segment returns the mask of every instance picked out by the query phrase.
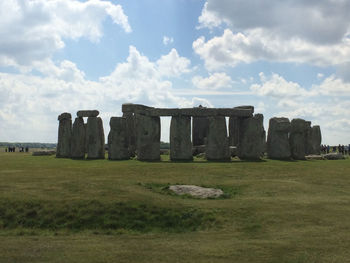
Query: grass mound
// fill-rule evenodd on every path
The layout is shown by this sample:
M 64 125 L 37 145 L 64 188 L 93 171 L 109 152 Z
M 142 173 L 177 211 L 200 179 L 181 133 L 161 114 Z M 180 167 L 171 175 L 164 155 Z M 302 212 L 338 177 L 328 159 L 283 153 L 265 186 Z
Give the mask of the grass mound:
M 120 202 L 114 203 L 103 203 L 96 200 L 68 202 L 63 203 L 42 201 L 32 201 L 28 202 L 7 200 L 9 201 L 0 201 L 0 229 L 12 229 L 20 227 L 25 228 L 52 230 L 68 229 L 73 231 L 92 230 L 128 230 L 140 232 L 148 232 L 152 231 L 161 232 L 181 232 L 194 231 L 201 228 L 206 228 L 215 221 L 215 217 L 211 214 L 202 212 L 197 209 L 188 209 L 165 208 L 143 204 L 124 203 Z

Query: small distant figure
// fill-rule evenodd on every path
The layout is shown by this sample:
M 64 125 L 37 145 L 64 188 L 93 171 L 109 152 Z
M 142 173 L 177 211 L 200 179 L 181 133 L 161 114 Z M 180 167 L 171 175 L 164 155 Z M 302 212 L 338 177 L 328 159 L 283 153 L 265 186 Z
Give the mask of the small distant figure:
M 28 153 L 29 152 L 29 148 L 28 145 L 25 149 L 25 152 Z
M 8 148 L 6 146 L 5 151 L 6 152 L 8 152 Z

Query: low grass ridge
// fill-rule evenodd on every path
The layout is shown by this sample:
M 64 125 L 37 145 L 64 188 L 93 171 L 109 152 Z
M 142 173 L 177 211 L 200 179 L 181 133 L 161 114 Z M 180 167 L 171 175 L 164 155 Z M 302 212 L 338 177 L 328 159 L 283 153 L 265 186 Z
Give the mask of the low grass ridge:
M 94 230 L 118 230 L 122 229 L 140 232 L 181 232 L 194 231 L 200 229 L 205 229 L 215 222 L 215 216 L 211 213 L 199 211 L 199 209 L 189 208 L 184 209 L 159 207 L 146 204 L 128 203 L 123 202 L 105 203 L 95 200 L 83 200 L 66 203 L 39 201 L 24 201 L 2 200 L 0 203 L 0 229 L 28 228 L 48 230 L 55 230 L 68 229 L 73 231 Z

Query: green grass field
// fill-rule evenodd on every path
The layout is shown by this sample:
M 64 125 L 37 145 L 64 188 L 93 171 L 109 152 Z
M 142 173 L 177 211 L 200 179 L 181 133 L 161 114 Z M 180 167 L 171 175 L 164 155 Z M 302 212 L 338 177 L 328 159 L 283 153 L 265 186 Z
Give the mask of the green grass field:
M 235 160 L 228 163 L 218 163 L 199 160 L 188 163 L 174 163 L 167 161 L 166 155 L 161 162 L 150 163 L 136 161 L 80 160 L 58 159 L 53 156 L 34 156 L 24 153 L 2 153 L 0 155 L 0 262 L 183 262 L 249 262 L 294 263 L 350 262 L 350 159 L 333 161 L 297 161 L 293 162 L 265 160 L 260 162 L 243 162 Z M 204 200 L 175 196 L 165 189 L 168 184 L 192 184 L 211 187 L 221 187 L 225 192 L 225 197 L 218 199 L 208 199 Z

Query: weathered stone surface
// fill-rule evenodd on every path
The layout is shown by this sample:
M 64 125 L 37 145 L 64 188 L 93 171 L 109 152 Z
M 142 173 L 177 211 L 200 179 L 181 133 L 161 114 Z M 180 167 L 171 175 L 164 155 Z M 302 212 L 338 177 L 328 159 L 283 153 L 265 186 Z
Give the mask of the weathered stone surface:
M 105 157 L 105 151 L 104 147 L 105 145 L 105 141 L 102 118 L 98 117 L 89 117 L 87 121 L 86 136 L 88 146 L 87 147 L 87 158 L 90 159 L 104 159 Z
M 152 117 L 139 114 L 135 114 L 136 134 L 137 159 L 140 160 L 151 161 L 155 161 L 160 160 L 160 117 Z
M 173 185 L 169 187 L 169 189 L 179 195 L 186 195 L 184 194 L 190 195 L 194 197 L 203 199 L 208 198 L 217 198 L 223 195 L 224 194 L 222 190 L 220 189 L 210 188 L 206 188 L 198 186 L 192 185 Z
M 324 154 L 323 157 L 328 160 L 336 160 L 345 159 L 345 157 L 340 153 L 327 153 L 329 154 Z
M 137 114 L 140 114 L 148 116 L 177 116 L 181 115 L 188 116 L 204 117 L 213 116 L 233 116 L 248 117 L 252 116 L 254 110 L 254 106 L 242 106 L 231 108 L 208 108 L 204 107 L 184 108 L 178 109 L 180 108 L 155 108 L 142 105 L 138 104 L 132 104 L 128 103 L 122 105 L 122 109 L 123 113 L 130 112 Z
M 267 154 L 270 159 L 287 159 L 291 158 L 291 153 L 289 141 L 289 133 L 291 129 L 291 125 L 288 118 L 278 118 L 277 117 L 269 119 L 269 125 L 267 141 Z
M 191 130 L 191 117 L 187 116 L 173 116 L 171 120 L 170 129 L 170 160 L 193 160 L 192 153 Z
M 77 117 L 97 117 L 99 115 L 99 111 L 97 110 L 81 110 L 77 112 Z
M 321 155 L 312 155 L 314 154 L 305 156 L 305 159 L 308 160 L 325 160 L 325 158 Z
M 312 149 L 312 134 L 311 121 L 305 121 L 305 155 L 307 155 L 312 154 L 313 150 Z
M 56 157 L 65 158 L 69 158 L 70 156 L 71 146 L 72 126 L 71 114 L 69 113 L 62 113 L 58 118 L 59 121 L 58 138 L 57 148 Z
M 82 117 L 77 117 L 74 122 L 73 125 L 72 133 L 71 148 L 71 158 L 85 158 L 85 140 L 86 142 L 85 134 L 85 130 L 84 121 Z
M 290 145 L 292 158 L 296 160 L 303 160 L 305 159 L 306 151 L 306 135 L 308 124 L 302 119 L 293 119 L 291 122 L 291 130 L 289 138 Z
M 321 152 L 321 144 L 322 138 L 321 133 L 320 126 L 316 125 L 311 127 L 311 139 L 310 137 L 311 144 L 311 154 L 320 154 Z
M 126 119 L 126 126 L 127 132 L 126 134 L 128 139 L 128 143 L 129 155 L 132 157 L 134 157 L 136 153 L 136 137 L 135 122 L 135 118 L 134 113 L 130 112 L 125 112 L 124 114 L 123 112 L 123 117 L 127 118 Z
M 66 119 L 71 120 L 71 114 L 66 112 L 63 113 L 58 116 L 58 121 Z
M 227 130 L 225 117 L 218 116 L 220 117 L 209 117 L 209 127 L 207 139 L 206 150 L 206 156 L 207 160 L 230 160 L 231 156 L 229 146 L 229 140 L 227 136 Z
M 264 137 L 265 131 L 263 125 L 263 114 L 255 114 L 254 117 L 242 119 L 240 127 L 239 139 L 238 152 L 238 157 L 241 159 L 260 159 L 263 153 L 264 149 Z
M 237 117 L 230 117 L 229 120 L 229 142 L 230 146 L 238 146 L 239 142 L 239 131 L 241 120 L 241 118 Z
M 127 131 L 126 118 L 120 117 L 111 117 L 110 122 L 110 131 L 108 137 L 108 158 L 111 160 L 122 160 L 129 159 L 130 157 L 128 146 L 128 140 Z
M 209 121 L 207 117 L 193 117 L 192 120 L 192 134 L 193 146 L 205 145 L 205 139 L 208 135 L 209 125 Z
M 192 149 L 192 155 L 195 156 L 202 153 L 205 153 L 206 145 L 196 145 L 198 146 L 193 146 Z

